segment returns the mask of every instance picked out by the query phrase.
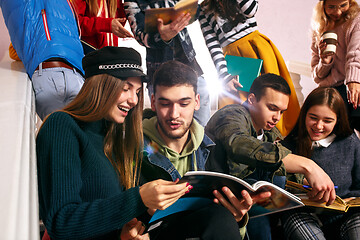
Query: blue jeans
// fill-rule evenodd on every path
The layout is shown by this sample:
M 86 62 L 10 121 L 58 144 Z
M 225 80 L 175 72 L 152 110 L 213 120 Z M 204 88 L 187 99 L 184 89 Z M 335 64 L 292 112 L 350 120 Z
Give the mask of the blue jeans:
M 204 127 L 210 118 L 211 109 L 210 102 L 210 95 L 207 86 L 206 80 L 201 76 L 199 78 L 198 76 L 197 87 L 197 92 L 200 96 L 200 109 L 196 111 L 195 110 L 194 117 L 198 123 L 202 125 Z M 153 87 L 151 83 L 148 83 L 147 86 L 149 96 L 151 100 L 151 96 L 153 93 Z
M 59 67 L 42 69 L 42 64 L 40 64 L 39 69 L 35 71 L 31 78 L 33 87 L 35 94 L 36 111 L 40 118 L 43 119 L 49 114 L 57 110 L 61 109 L 70 102 L 74 99 L 84 83 L 84 79 L 80 73 L 78 73 L 75 69 L 71 70 L 66 68 Z

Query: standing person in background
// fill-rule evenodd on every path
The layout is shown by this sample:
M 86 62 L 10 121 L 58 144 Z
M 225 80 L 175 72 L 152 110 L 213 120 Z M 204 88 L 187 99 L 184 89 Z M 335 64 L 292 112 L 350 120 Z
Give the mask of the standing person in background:
M 247 93 L 238 90 L 243 80 L 229 74 L 224 56 L 231 55 L 252 58 L 258 58 L 263 60 L 263 66 L 262 73 L 273 73 L 282 76 L 287 82 L 290 87 L 291 92 L 288 110 L 283 115 L 277 126 L 283 136 L 286 136 L 291 130 L 295 124 L 300 108 L 294 87 L 285 63 L 280 53 L 271 40 L 257 30 L 257 23 L 255 17 L 258 7 L 258 0 L 204 0 L 201 4 L 201 10 L 199 20 L 205 41 L 221 80 L 226 91 L 219 96 L 219 108 L 246 100 Z
M 314 9 L 312 21 L 313 38 L 312 39 L 312 58 L 311 63 L 313 80 L 321 86 L 328 86 L 335 87 L 340 93 L 348 107 L 350 126 L 360 132 L 360 65 L 359 61 L 360 55 L 360 8 L 355 0 L 325 0 L 318 2 Z M 337 34 L 337 45 L 335 53 L 325 53 L 326 43 L 320 39 L 323 33 L 331 30 Z
M 146 47 L 146 59 L 147 73 L 149 81 L 147 86 L 150 99 L 153 92 L 152 81 L 154 72 L 158 69 L 161 64 L 170 60 L 176 60 L 190 66 L 197 73 L 198 79 L 197 85 L 200 96 L 200 109 L 196 111 L 194 117 L 203 126 L 205 126 L 210 117 L 210 98 L 206 82 L 202 75 L 203 72 L 195 57 L 196 54 L 186 27 L 188 24 L 191 17 L 189 13 L 181 15 L 171 23 L 164 25 L 162 19 L 158 18 L 158 32 L 145 32 L 145 9 L 172 7 L 180 0 L 161 0 L 157 1 L 139 0 L 125 0 L 125 11 L 136 39 L 141 45 Z
M 164 209 L 173 203 L 190 189 L 186 183 L 180 184 L 170 181 L 158 180 L 147 183 L 140 187 L 136 187 L 141 162 L 142 140 L 142 118 L 143 102 L 142 79 L 144 75 L 141 69 L 141 58 L 139 53 L 130 48 L 104 47 L 85 56 L 83 62 L 86 79 L 84 85 L 75 99 L 62 110 L 52 114 L 45 120 L 38 133 L 36 143 L 40 216 L 44 223 L 51 239 L 120 239 L 125 240 L 132 239 L 141 239 L 144 228 L 139 219 L 148 209 Z
M 107 46 L 118 46 L 118 37 L 123 38 L 129 37 L 133 39 L 133 35 L 124 28 L 126 22 L 126 18 L 123 4 L 121 0 L 72 0 L 74 3 L 80 25 L 81 33 L 81 39 L 87 43 L 98 49 Z
M 8 29 L 11 41 L 16 52 L 19 58 L 23 63 L 31 81 L 35 95 L 36 111 L 41 119 L 54 111 L 62 108 L 74 99 L 81 87 L 84 81 L 81 60 L 83 56 L 83 52 L 80 40 L 78 27 L 71 4 L 65 0 L 31 0 L 27 1 L 19 0 L 0 0 L 0 5 L 5 22 Z
M 283 142 L 284 145 L 293 151 L 293 153 L 310 158 L 324 170 L 338 187 L 336 191 L 337 195 L 344 199 L 354 197 L 360 197 L 360 141 L 356 136 L 351 129 L 347 118 L 346 107 L 340 94 L 333 88 L 327 88 L 321 87 L 315 89 L 308 95 L 300 112 L 299 119 L 294 129 Z M 349 209 L 346 213 L 330 212 L 323 212 L 314 216 L 313 211 L 302 208 L 284 213 L 282 217 L 286 239 L 302 240 L 317 239 L 331 239 L 356 240 L 360 239 L 360 213 L 358 209 Z

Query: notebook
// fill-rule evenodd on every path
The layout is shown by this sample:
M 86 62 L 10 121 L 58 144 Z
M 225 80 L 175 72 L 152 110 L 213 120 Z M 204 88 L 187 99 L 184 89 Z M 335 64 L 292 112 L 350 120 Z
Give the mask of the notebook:
M 262 59 L 249 58 L 237 56 L 227 55 L 226 54 L 225 59 L 227 61 L 227 65 L 228 71 L 231 75 L 238 75 L 239 77 L 239 81 L 243 87 L 243 88 L 238 89 L 247 92 L 249 91 L 252 84 L 255 78 L 259 76 L 262 67 L 263 61 Z

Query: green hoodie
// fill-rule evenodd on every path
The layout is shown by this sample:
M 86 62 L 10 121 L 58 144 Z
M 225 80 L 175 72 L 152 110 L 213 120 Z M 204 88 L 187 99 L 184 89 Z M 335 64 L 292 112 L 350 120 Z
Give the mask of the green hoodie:
M 144 134 L 152 140 L 157 145 L 159 153 L 167 157 L 177 170 L 182 177 L 186 172 L 190 170 L 191 166 L 190 167 L 191 161 L 191 155 L 193 156 L 195 167 L 194 165 L 194 169 L 197 170 L 196 165 L 195 151 L 199 148 L 202 141 L 204 137 L 204 128 L 198 123 L 194 119 L 190 128 L 190 141 L 187 142 L 183 150 L 180 154 L 173 150 L 168 147 L 167 146 L 156 128 L 157 124 L 157 117 L 154 117 L 150 119 L 143 119 L 143 130 Z

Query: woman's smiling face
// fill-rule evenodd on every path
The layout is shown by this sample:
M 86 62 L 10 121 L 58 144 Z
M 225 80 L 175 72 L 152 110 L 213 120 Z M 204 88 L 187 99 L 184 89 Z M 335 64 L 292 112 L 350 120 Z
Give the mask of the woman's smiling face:
M 350 5 L 349 0 L 326 0 L 324 3 L 324 9 L 326 14 L 329 18 L 335 22 L 336 22 L 342 19 L 343 15 L 349 10 Z
M 308 133 L 312 141 L 317 141 L 323 139 L 327 137 L 332 133 L 335 126 L 337 122 L 337 115 L 326 105 L 313 105 L 308 111 L 306 115 L 305 121 L 305 125 Z
M 141 78 L 139 77 L 130 77 L 128 78 L 127 78 L 126 82 L 118 98 L 118 99 L 110 109 L 105 119 L 120 124 L 124 122 L 125 120 L 126 115 L 127 117 L 129 111 L 134 107 L 135 107 L 138 102 L 138 94 L 142 89 L 142 85 Z

